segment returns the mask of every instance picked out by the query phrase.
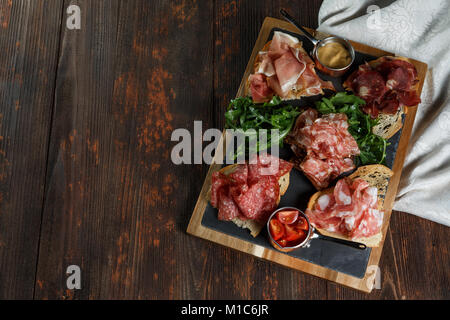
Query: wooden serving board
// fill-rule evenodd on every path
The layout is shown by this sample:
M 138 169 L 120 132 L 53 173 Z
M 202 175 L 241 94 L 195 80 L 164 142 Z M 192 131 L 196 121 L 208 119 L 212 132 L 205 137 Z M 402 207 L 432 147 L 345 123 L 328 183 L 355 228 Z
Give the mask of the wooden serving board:
M 379 246 L 371 250 L 367 264 L 367 268 L 363 277 L 357 277 L 306 261 L 286 254 L 204 226 L 202 221 L 205 210 L 208 204 L 212 173 L 220 169 L 220 159 L 215 158 L 209 170 L 205 180 L 187 230 L 188 233 L 255 256 L 264 259 L 329 280 L 369 293 L 373 287 L 375 275 L 380 258 L 399 182 L 404 161 L 408 149 L 408 145 L 417 109 L 417 106 L 408 108 L 405 116 L 404 123 L 392 168 L 395 174 L 391 177 L 384 204 L 385 217 L 382 228 L 383 238 Z M 244 96 L 244 86 L 247 78 L 252 71 L 254 59 L 266 42 L 273 28 L 278 28 L 301 34 L 300 31 L 287 22 L 273 18 L 267 17 L 264 21 L 240 85 L 237 96 Z M 351 41 L 356 51 L 376 57 L 394 54 Z M 417 69 L 419 80 L 419 93 L 421 93 L 428 66 L 422 62 L 410 59 Z M 324 38 L 328 35 L 309 29 L 316 38 Z M 223 140 L 218 144 L 223 147 Z

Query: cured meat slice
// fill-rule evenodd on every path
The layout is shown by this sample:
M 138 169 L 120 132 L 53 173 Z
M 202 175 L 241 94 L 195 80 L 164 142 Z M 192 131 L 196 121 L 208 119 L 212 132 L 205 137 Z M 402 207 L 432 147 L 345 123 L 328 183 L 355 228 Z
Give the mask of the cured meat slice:
M 416 91 L 401 91 L 397 93 L 397 96 L 400 103 L 407 106 L 413 106 L 418 105 L 421 101 L 420 97 L 417 95 Z
M 382 76 L 378 72 L 374 71 L 368 71 L 360 74 L 353 82 L 353 86 L 356 94 L 367 102 L 371 102 L 374 101 L 379 102 L 386 92 L 388 90 L 385 84 L 385 81 Z
M 340 226 L 342 222 L 342 218 L 334 216 L 332 216 L 328 218 L 324 218 L 322 213 L 324 213 L 321 211 L 306 209 L 305 213 L 308 217 L 310 221 L 315 227 L 324 229 L 331 232 L 334 232 L 340 229 Z
M 388 78 L 389 74 L 394 70 L 400 68 L 407 71 L 408 74 L 409 86 L 412 86 L 416 80 L 417 76 L 417 71 L 413 64 L 407 61 L 406 61 L 392 57 L 387 56 L 379 59 L 374 69 L 379 72 L 383 77 Z
M 269 101 L 274 93 L 284 99 L 291 99 L 303 96 L 310 96 L 324 93 L 322 89 L 329 89 L 335 91 L 335 89 L 331 82 L 321 80 L 317 75 L 314 69 L 314 63 L 303 48 L 301 42 L 296 38 L 288 34 L 282 32 L 276 31 L 271 41 L 268 51 L 263 51 L 258 54 L 257 61 L 254 72 L 249 78 L 251 95 L 254 101 L 259 102 Z M 259 77 L 253 78 L 257 75 L 264 76 L 263 78 Z M 265 85 L 272 90 L 268 90 Z
M 273 93 L 272 89 L 268 86 L 266 79 L 266 76 L 262 74 L 254 74 L 249 76 L 249 78 L 252 97 L 253 101 L 257 103 L 269 101 L 271 98 Z
M 244 216 L 249 219 L 260 219 L 266 216 L 267 213 L 271 213 L 276 208 L 279 195 L 279 190 L 278 179 L 273 176 L 263 176 L 244 193 L 234 198 L 237 205 Z
M 212 206 L 214 207 L 218 207 L 219 194 L 220 190 L 229 185 L 229 183 L 225 175 L 224 175 L 220 172 L 217 171 L 212 174 L 211 193 L 211 197 L 210 201 Z
M 262 154 L 258 156 L 250 159 L 248 166 L 248 180 L 249 184 L 253 184 L 259 181 L 263 176 L 272 175 L 278 179 L 282 176 L 291 171 L 293 164 L 287 161 L 280 159 L 269 154 Z
M 392 69 L 387 76 L 386 87 L 392 90 L 408 90 L 412 85 L 412 81 L 414 80 L 411 75 L 406 68 L 398 68 Z
M 331 174 L 332 176 L 333 169 L 326 161 L 313 157 L 306 157 L 302 163 L 300 164 L 300 168 L 304 173 L 319 189 L 325 188 L 329 185 Z
M 368 113 L 375 119 L 380 113 L 391 114 L 395 114 L 401 106 L 415 106 L 421 101 L 414 87 L 417 82 L 417 71 L 413 64 L 398 58 L 390 57 L 383 57 L 378 59 L 374 62 L 372 67 L 367 63 L 359 67 L 357 71 L 353 72 L 344 83 L 344 87 L 349 88 L 357 95 L 365 100 L 366 104 L 363 108 L 364 112 Z
M 239 210 L 237 206 L 231 197 L 228 196 L 226 192 L 222 189 L 220 192 L 220 199 L 218 205 L 219 212 L 218 213 L 218 219 L 221 220 L 227 221 L 232 220 L 237 217 L 239 216 Z
M 384 113 L 390 114 L 394 114 L 396 113 L 398 109 L 400 104 L 399 102 L 397 93 L 393 91 L 389 91 L 383 98 L 380 104 L 376 105 L 378 109 Z
M 300 77 L 305 69 L 305 64 L 298 61 L 291 51 L 287 51 L 273 62 L 274 64 L 277 76 L 280 86 L 282 92 L 286 92 L 295 85 L 297 81 Z
M 384 215 L 383 211 L 378 210 L 370 208 L 365 211 L 363 216 L 360 222 L 354 230 L 348 235 L 353 238 L 369 237 L 375 235 L 380 231 L 382 224 Z
M 278 200 L 280 196 L 280 188 L 278 182 L 278 178 L 274 176 L 266 176 L 263 180 L 264 190 L 265 194 L 263 207 L 261 212 L 257 218 L 258 221 L 266 222 L 270 215 L 276 208 L 278 204 Z
M 313 153 L 320 159 L 339 158 L 345 158 L 359 154 L 359 149 L 357 143 L 348 131 L 348 124 L 346 114 L 329 114 L 315 120 L 312 125 L 305 125 L 303 128 L 299 130 L 300 136 L 299 143 L 303 145 L 307 150 L 308 154 Z
M 271 155 L 261 155 L 253 159 L 253 163 L 249 164 L 248 163 L 236 165 L 231 173 L 225 175 L 220 171 L 213 173 L 211 187 L 211 205 L 219 209 L 218 216 L 219 220 L 233 220 L 234 218 L 245 219 L 250 219 L 265 222 L 269 216 L 277 206 L 280 194 L 279 178 L 292 170 L 293 165 L 286 161 Z
M 348 205 L 352 203 L 352 197 L 350 189 L 348 184 L 345 179 L 340 179 L 337 183 L 334 189 L 333 195 L 336 203 L 339 205 Z
M 312 209 L 307 209 L 306 213 L 314 226 L 354 238 L 369 237 L 378 233 L 381 228 L 383 217 L 383 212 L 378 209 L 378 205 L 377 188 L 371 187 L 364 179 L 358 179 L 352 180 L 348 178 L 343 178 L 338 181 L 335 188 L 332 193 L 325 194 L 319 197 L 316 203 Z
M 266 76 L 266 77 L 270 77 L 276 74 L 274 65 L 273 64 L 267 52 L 261 52 L 258 54 L 260 57 L 261 61 L 255 74 L 262 74 Z
M 227 178 L 233 183 L 238 185 L 245 184 L 247 183 L 248 173 L 248 166 L 246 165 L 240 165 L 230 174 L 229 174 Z
M 300 41 L 296 38 L 285 33 L 277 31 L 275 31 L 270 45 L 268 55 L 274 60 L 278 59 L 280 57 L 284 54 L 289 51 L 291 51 L 291 48 L 295 47 L 299 45 L 300 45 Z
M 314 69 L 314 64 L 310 62 L 306 67 L 302 75 L 298 80 L 295 89 L 298 91 L 303 93 L 303 95 L 308 96 L 318 95 L 323 93 L 323 89 L 327 89 L 335 91 L 335 89 L 331 82 L 321 80 L 317 75 Z
M 348 131 L 348 123 L 346 114 L 327 114 L 321 118 L 317 118 L 318 114 L 316 110 L 308 109 L 299 116 L 293 129 L 288 138 L 288 142 L 297 148 L 302 147 L 306 152 L 306 156 L 299 167 L 318 189 L 324 188 L 328 186 L 330 182 L 341 174 L 354 168 L 352 157 L 360 153 L 357 143 L 353 137 Z

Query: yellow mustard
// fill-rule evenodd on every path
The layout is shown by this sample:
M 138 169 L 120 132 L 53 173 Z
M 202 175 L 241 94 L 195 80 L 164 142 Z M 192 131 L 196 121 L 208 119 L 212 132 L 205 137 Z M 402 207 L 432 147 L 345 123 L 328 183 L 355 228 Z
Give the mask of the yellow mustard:
M 347 49 L 341 43 L 335 42 L 330 42 L 318 48 L 318 57 L 321 63 L 330 68 L 339 69 L 343 68 L 347 66 L 351 63 L 351 56 Z

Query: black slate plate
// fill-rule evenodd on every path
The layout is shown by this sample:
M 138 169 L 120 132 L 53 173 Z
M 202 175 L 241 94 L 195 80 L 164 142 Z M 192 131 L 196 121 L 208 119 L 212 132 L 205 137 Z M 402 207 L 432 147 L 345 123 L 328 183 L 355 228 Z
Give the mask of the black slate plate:
M 301 248 L 285 254 L 340 272 L 359 278 L 363 278 L 365 274 L 371 251 L 371 247 L 365 250 L 361 250 L 335 243 L 318 239 L 313 239 L 309 248 Z M 208 203 L 201 222 L 203 226 L 258 245 L 262 246 L 271 250 L 275 250 L 269 242 L 266 228 L 255 238 L 251 236 L 248 230 L 240 228 L 231 222 L 221 221 L 217 219 L 217 210 Z M 294 206 L 304 211 L 310 196 L 317 191 L 307 178 L 300 171 L 293 169 L 290 175 L 290 185 L 285 195 L 281 198 L 280 207 L 287 206 Z M 342 84 L 343 80 L 361 64 L 377 58 L 363 53 L 356 52 L 355 62 L 350 70 L 341 78 L 334 78 L 317 72 L 322 79 L 332 81 L 337 91 L 344 91 Z M 388 140 L 390 144 L 387 148 L 387 152 L 386 165 L 392 169 L 401 134 L 401 130 Z M 303 42 L 303 46 L 307 52 L 311 52 L 313 48 L 312 44 L 304 36 L 277 28 L 272 28 L 268 41 L 272 38 L 274 31 L 281 31 L 293 35 Z M 313 105 L 314 101 L 320 100 L 322 96 L 315 96 L 291 101 L 288 103 L 300 106 Z M 291 156 L 289 149 L 285 148 L 280 151 L 280 158 L 289 159 Z

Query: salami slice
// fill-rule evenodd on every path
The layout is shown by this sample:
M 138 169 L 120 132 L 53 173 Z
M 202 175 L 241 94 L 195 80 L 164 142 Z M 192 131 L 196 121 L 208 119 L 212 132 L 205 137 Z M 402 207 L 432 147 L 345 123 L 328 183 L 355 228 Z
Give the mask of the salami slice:
M 221 220 L 228 221 L 233 219 L 239 216 L 239 210 L 232 198 L 228 196 L 224 189 L 223 189 L 218 193 L 220 194 L 218 208 L 219 210 L 218 215 L 218 219 Z
M 211 205 L 219 209 L 218 219 L 227 221 L 236 218 L 244 220 L 249 219 L 265 222 L 269 216 L 277 206 L 280 195 L 279 178 L 287 173 L 292 169 L 293 165 L 286 161 L 282 160 L 270 155 L 264 155 L 256 158 L 252 164 L 247 163 L 238 165 L 234 168 L 233 172 L 228 175 L 218 172 L 213 173 L 211 187 Z M 278 164 L 272 174 L 268 174 L 260 169 L 266 169 L 275 163 Z
M 260 219 L 265 213 L 273 211 L 276 207 L 279 194 L 279 187 L 277 178 L 273 176 L 262 176 L 258 182 L 254 184 L 245 192 L 234 198 L 237 205 L 244 216 L 250 219 Z
M 332 193 L 321 196 L 312 209 L 307 209 L 306 213 L 314 226 L 354 238 L 367 237 L 377 234 L 380 230 L 383 218 L 383 212 L 378 210 L 378 205 L 377 188 L 371 187 L 364 179 L 358 179 L 352 180 L 348 178 L 343 178 L 338 181 Z
M 220 172 L 217 171 L 212 174 L 211 193 L 211 197 L 210 201 L 212 206 L 217 208 L 218 207 L 219 199 L 219 193 L 223 188 L 228 186 L 229 182 L 225 175 L 224 175 Z

